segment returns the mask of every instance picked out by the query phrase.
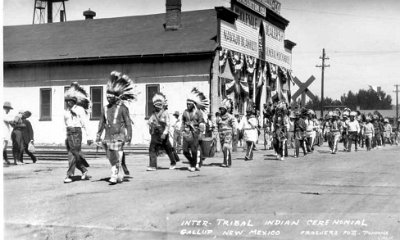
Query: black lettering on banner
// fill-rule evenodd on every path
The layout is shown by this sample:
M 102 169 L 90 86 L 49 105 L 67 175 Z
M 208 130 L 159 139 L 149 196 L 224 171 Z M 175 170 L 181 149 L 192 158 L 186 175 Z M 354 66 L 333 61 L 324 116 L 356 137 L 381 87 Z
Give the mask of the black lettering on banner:
M 253 41 L 237 34 L 229 31 L 227 30 L 223 30 L 223 39 L 227 42 L 233 43 L 233 44 L 249 49 L 253 51 L 258 51 L 258 46 L 256 41 Z
M 260 19 L 254 15 L 237 6 L 234 6 L 234 12 L 235 12 L 240 15 L 239 16 L 238 19 L 242 22 L 249 26 L 250 26 L 255 29 L 257 29 L 259 26 Z
M 290 64 L 290 58 L 289 56 L 285 54 L 270 48 L 267 48 L 266 51 L 266 55 L 269 57 L 273 58 L 277 60 L 282 61 L 286 63 Z

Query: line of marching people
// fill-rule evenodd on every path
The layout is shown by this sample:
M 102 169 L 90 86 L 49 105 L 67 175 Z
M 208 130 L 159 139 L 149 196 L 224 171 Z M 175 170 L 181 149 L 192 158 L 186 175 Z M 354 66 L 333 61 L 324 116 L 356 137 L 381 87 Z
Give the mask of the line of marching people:
M 352 111 L 347 108 L 342 112 L 337 109 L 335 111 L 331 111 L 326 115 L 323 129 L 324 134 L 328 141 L 331 153 L 334 154 L 338 151 L 339 142 L 343 142 L 343 150 L 346 152 L 351 152 L 353 144 L 356 152 L 360 147 L 362 148 L 366 147 L 367 152 L 375 148 L 380 148 L 387 143 L 391 145 L 398 144 L 398 130 L 393 132 L 393 129 L 387 118 L 383 118 L 375 114 L 374 115 L 370 114 L 366 115 L 356 111 Z
M 214 121 L 207 110 L 209 106 L 209 101 L 205 95 L 195 87 L 187 95 L 186 108 L 181 115 L 175 111 L 171 120 L 168 111 L 168 102 L 166 97 L 162 92 L 155 93 L 152 99 L 154 110 L 148 120 L 149 132 L 151 136 L 149 151 L 149 164 L 146 171 L 156 171 L 158 167 L 158 157 L 162 151 L 166 152 L 170 161 L 169 169 L 174 170 L 179 160 L 178 152 L 182 150 L 184 156 L 189 162 L 187 169 L 191 172 L 200 171 L 205 159 L 214 156 L 218 140 L 222 154 L 221 167 L 232 167 L 232 152 L 239 135 L 243 136 L 246 151 L 244 159 L 248 161 L 252 160 L 260 134 L 259 115 L 254 104 L 248 102 L 246 113 L 243 117 L 238 118 L 233 115 L 233 101 L 227 98 L 223 99 L 219 107 L 219 111 Z M 293 157 L 299 157 L 301 148 L 304 156 L 314 151 L 314 145 L 323 145 L 324 139 L 328 141 L 331 153 L 336 154 L 339 142 L 343 142 L 345 151 L 350 151 L 354 144 L 356 152 L 359 147 L 365 147 L 369 150 L 375 147 L 379 148 L 387 142 L 391 144 L 397 144 L 397 140 L 387 119 L 381 119 L 377 116 L 365 116 L 346 108 L 343 112 L 336 110 L 328 113 L 325 119 L 317 119 L 314 111 L 309 109 L 291 109 L 286 102 L 279 101 L 265 106 L 264 113 L 264 145 L 266 149 L 274 149 L 277 159 L 282 160 L 290 154 L 288 148 L 293 149 Z M 109 182 L 113 184 L 123 182 L 124 176 L 130 174 L 125 162 L 124 146 L 131 143 L 132 135 L 132 122 L 126 103 L 137 98 L 136 85 L 128 76 L 113 70 L 107 83 L 106 96 L 108 104 L 103 107 L 95 140 L 97 146 L 103 148 L 110 163 L 111 171 Z M 66 146 L 68 154 L 68 169 L 63 183 L 73 182 L 76 168 L 82 172 L 81 179 L 85 180 L 90 179 L 88 172 L 89 165 L 82 152 L 82 135 L 86 134 L 87 144 L 90 145 L 94 142 L 90 137 L 87 127 L 90 105 L 90 99 L 86 91 L 77 82 L 73 82 L 64 95 L 66 106 L 64 117 L 66 132 Z M 27 150 L 29 143 L 33 143 L 33 131 L 25 143 L 23 131 L 29 128 L 30 124 L 26 119 L 31 115 L 29 111 L 21 112 L 18 118 L 11 118 L 7 115 L 12 108 L 10 102 L 5 102 L 3 108 L 5 112 L 4 121 L 4 128 L 10 132 L 10 124 L 14 127 L 11 136 L 13 143 L 13 153 L 15 163 L 22 160 L 22 152 Z M 8 163 L 7 157 L 4 151 L 9 141 L 4 137 L 3 146 L 3 159 Z M 33 161 L 37 161 L 36 157 L 30 155 Z
M 335 154 L 338 152 L 339 144 L 343 142 L 343 152 L 351 152 L 353 144 L 355 151 L 365 146 L 368 151 L 374 148 L 380 148 L 387 143 L 392 144 L 398 144 L 398 131 L 393 131 L 392 127 L 388 120 L 373 114 L 365 115 L 347 108 L 342 111 L 338 109 L 328 112 L 324 119 L 317 119 L 315 112 L 313 110 L 304 108 L 291 110 L 285 102 L 278 102 L 264 106 L 264 145 L 265 149 L 274 149 L 277 158 L 281 160 L 288 156 L 288 148 L 293 149 L 293 157 L 300 157 L 300 148 L 304 156 L 314 151 L 314 146 L 321 146 L 325 140 L 328 142 L 330 153 Z

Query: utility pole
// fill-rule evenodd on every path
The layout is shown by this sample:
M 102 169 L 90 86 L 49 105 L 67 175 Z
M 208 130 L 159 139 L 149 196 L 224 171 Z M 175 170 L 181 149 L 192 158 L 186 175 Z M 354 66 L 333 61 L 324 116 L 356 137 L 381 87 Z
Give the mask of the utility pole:
M 399 122 L 398 121 L 399 117 L 398 108 L 398 98 L 399 88 L 398 90 L 399 85 L 397 84 L 393 86 L 397 87 L 396 88 L 396 90 L 394 91 L 396 94 L 396 118 L 395 122 L 396 124 L 396 128 L 400 127 L 399 126 Z
M 325 67 L 330 67 L 330 65 L 325 65 L 325 60 L 328 60 L 329 58 L 330 57 L 326 57 L 325 51 L 324 47 L 322 51 L 322 56 L 319 58 L 322 59 L 322 64 L 320 65 L 316 65 L 316 67 L 320 67 L 321 69 L 321 107 L 321 117 L 323 117 L 324 99 L 324 75 Z

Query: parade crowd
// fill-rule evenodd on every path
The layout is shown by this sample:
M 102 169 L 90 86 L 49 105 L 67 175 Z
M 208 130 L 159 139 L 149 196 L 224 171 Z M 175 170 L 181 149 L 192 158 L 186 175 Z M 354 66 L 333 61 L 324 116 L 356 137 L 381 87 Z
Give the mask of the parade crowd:
M 195 87 L 187 95 L 186 108 L 181 115 L 178 110 L 170 117 L 168 110 L 168 102 L 166 96 L 160 92 L 156 93 L 152 99 L 154 110 L 148 121 L 149 131 L 151 137 L 149 149 L 149 163 L 147 171 L 158 171 L 158 156 L 166 153 L 170 161 L 170 169 L 174 170 L 180 159 L 178 154 L 182 152 L 189 163 L 188 171 L 192 172 L 199 171 L 207 158 L 214 157 L 216 152 L 222 152 L 221 167 L 228 168 L 232 166 L 232 152 L 238 151 L 239 147 L 243 148 L 245 161 L 253 160 L 253 151 L 260 151 L 256 146 L 260 138 L 264 138 L 264 150 L 273 150 L 278 161 L 287 157 L 300 158 L 300 148 L 304 156 L 313 153 L 316 146 L 321 146 L 324 142 L 328 142 L 330 153 L 336 154 L 343 143 L 343 152 L 351 152 L 354 145 L 354 151 L 364 148 L 368 151 L 381 148 L 388 144 L 398 144 L 398 129 L 393 130 L 389 120 L 373 114 L 365 115 L 347 108 L 330 111 L 322 118 L 318 118 L 313 110 L 299 107 L 293 108 L 284 101 L 277 101 L 265 104 L 261 115 L 254 103 L 248 101 L 245 115 L 233 114 L 234 102 L 228 98 L 223 99 L 219 107 L 219 111 L 213 115 L 208 113 L 209 101 L 205 95 Z M 123 182 L 124 176 L 130 174 L 125 162 L 124 146 L 132 141 L 132 122 L 125 102 L 137 99 L 137 93 L 133 81 L 126 75 L 113 71 L 107 83 L 107 104 L 103 109 L 95 140 L 91 140 L 91 135 L 87 130 L 88 111 L 90 107 L 90 100 L 87 93 L 77 82 L 73 82 L 65 94 L 66 109 L 64 116 L 66 131 L 66 144 L 69 165 L 64 183 L 72 183 L 76 168 L 82 172 L 81 180 L 91 179 L 88 173 L 89 165 L 81 150 L 82 136 L 85 132 L 88 145 L 95 144 L 104 149 L 111 166 L 111 173 L 109 181 L 112 184 Z M 14 164 L 23 163 L 23 152 L 27 153 L 35 164 L 37 159 L 30 150 L 34 145 L 32 126 L 27 119 L 32 115 L 29 111 L 21 111 L 14 117 L 10 117 L 11 102 L 4 102 L 4 122 L 3 157 L 6 164 L 10 164 L 6 151 L 8 143 L 12 142 Z

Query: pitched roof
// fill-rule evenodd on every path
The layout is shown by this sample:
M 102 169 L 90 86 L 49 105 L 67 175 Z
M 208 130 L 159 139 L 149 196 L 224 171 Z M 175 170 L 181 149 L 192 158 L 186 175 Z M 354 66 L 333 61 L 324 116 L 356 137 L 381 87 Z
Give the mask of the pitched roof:
M 4 62 L 60 60 L 86 58 L 128 57 L 133 56 L 198 53 L 215 51 L 216 45 L 215 38 L 217 34 L 217 17 L 214 9 L 182 12 L 181 18 L 182 28 L 176 31 L 165 31 L 163 25 L 165 21 L 165 13 L 161 14 L 89 20 L 73 21 L 58 23 L 32 25 L 4 26 Z

